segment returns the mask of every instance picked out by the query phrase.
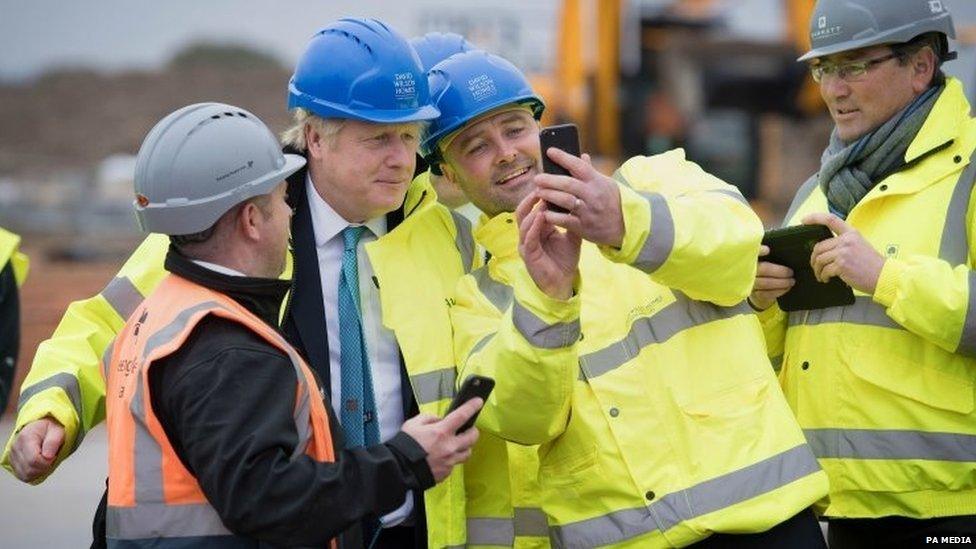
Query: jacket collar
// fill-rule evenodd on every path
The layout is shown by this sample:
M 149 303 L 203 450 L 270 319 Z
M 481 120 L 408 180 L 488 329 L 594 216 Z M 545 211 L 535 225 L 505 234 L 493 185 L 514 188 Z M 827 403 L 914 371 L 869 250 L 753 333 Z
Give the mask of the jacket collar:
M 231 275 L 218 272 L 196 264 L 174 247 L 170 245 L 164 264 L 166 271 L 199 285 L 226 295 L 239 303 L 270 326 L 278 327 L 278 316 L 282 301 L 290 287 L 290 281 L 286 280 Z
M 911 163 L 932 152 L 945 146 L 958 136 L 960 132 L 960 125 L 969 119 L 970 106 L 960 81 L 954 78 L 948 78 L 946 86 L 937 100 L 925 122 L 906 152 L 905 159 L 906 163 Z
M 484 247 L 491 256 L 500 260 L 506 259 L 517 254 L 519 233 L 513 213 L 505 212 L 488 219 L 483 218 L 480 224 L 474 232 L 474 236 L 477 243 Z

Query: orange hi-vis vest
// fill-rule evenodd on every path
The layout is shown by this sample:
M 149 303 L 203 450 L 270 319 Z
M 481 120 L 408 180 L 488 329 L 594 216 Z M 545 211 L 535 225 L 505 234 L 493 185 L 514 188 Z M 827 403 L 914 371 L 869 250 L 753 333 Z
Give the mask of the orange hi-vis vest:
M 294 349 L 278 332 L 231 298 L 170 273 L 130 318 L 103 362 L 106 380 L 106 408 L 109 442 L 109 476 L 107 522 L 108 547 L 258 547 L 258 541 L 237 536 L 226 528 L 215 509 L 210 505 L 197 480 L 182 464 L 152 408 L 148 372 L 154 362 L 177 351 L 203 317 L 214 315 L 241 323 L 291 358 L 297 378 L 294 419 L 299 439 L 291 458 L 295 459 L 304 454 L 319 462 L 333 462 L 335 458 L 328 417 L 319 387 L 310 368 Z

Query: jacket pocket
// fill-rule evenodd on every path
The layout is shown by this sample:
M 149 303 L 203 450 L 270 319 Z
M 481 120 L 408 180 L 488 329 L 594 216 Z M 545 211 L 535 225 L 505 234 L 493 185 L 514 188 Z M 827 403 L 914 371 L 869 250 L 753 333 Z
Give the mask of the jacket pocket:
M 856 359 L 847 361 L 850 370 L 858 378 L 887 391 L 937 409 L 964 414 L 971 414 L 974 409 L 974 365 L 972 360 L 930 346 L 924 353 L 871 352 L 868 348 L 852 354 Z
M 574 449 L 553 447 L 548 453 L 540 456 L 541 462 L 539 479 L 541 484 L 548 487 L 571 487 L 578 486 L 596 472 L 598 459 L 598 448 L 593 444 L 586 446 L 580 446 Z
M 714 421 L 731 420 L 753 414 L 755 410 L 764 400 L 769 383 L 768 378 L 760 377 L 719 391 L 705 398 L 700 398 L 694 401 L 679 401 L 679 406 L 684 415 L 697 421 Z
M 764 433 L 764 428 L 772 426 L 769 421 L 767 404 L 770 379 L 763 377 L 744 382 L 692 401 L 678 401 L 680 413 L 674 425 L 675 446 L 686 465 L 690 485 L 756 462 L 755 443 L 770 435 Z M 747 445 L 742 441 L 754 441 Z

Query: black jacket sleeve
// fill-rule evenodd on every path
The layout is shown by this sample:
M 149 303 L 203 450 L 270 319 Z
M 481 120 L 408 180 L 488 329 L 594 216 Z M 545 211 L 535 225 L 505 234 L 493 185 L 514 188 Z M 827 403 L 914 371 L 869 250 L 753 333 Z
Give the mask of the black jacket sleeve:
M 386 443 L 370 447 L 336 451 L 336 463 L 319 463 L 304 455 L 290 459 L 298 438 L 293 418 L 296 378 L 293 367 L 285 355 L 237 323 L 214 317 L 204 318 L 178 352 L 154 364 L 150 369 L 151 402 L 179 458 L 198 480 L 207 498 L 233 533 L 281 546 L 321 545 L 363 518 L 381 516 L 401 505 L 408 490 L 423 490 L 435 484 L 422 449 L 412 438 L 402 432 Z M 330 411 L 330 426 L 334 433 L 340 428 Z

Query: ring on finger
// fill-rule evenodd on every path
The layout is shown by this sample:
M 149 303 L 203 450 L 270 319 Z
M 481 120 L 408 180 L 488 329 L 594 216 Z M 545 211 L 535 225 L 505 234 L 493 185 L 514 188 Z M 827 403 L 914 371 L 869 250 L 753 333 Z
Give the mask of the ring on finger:
M 575 198 L 574 206 L 570 209 L 570 214 L 575 215 L 580 206 L 581 206 L 582 202 L 579 198 Z

